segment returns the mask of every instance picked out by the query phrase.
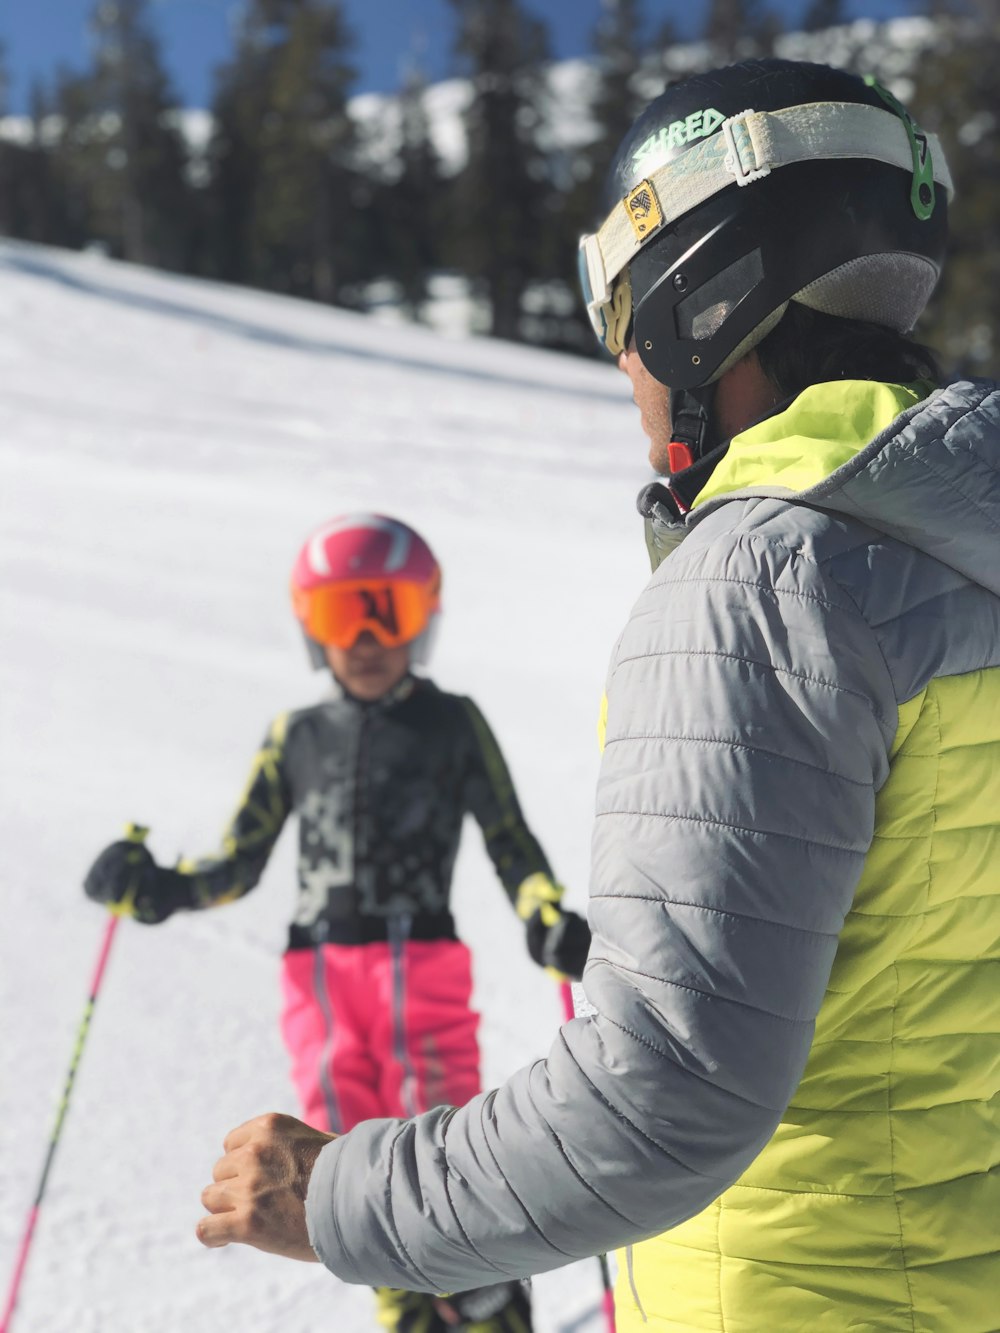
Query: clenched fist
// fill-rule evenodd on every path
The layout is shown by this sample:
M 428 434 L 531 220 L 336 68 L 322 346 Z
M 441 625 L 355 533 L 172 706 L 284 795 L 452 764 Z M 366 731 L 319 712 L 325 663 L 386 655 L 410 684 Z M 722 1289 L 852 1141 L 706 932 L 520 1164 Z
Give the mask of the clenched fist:
M 320 1150 L 336 1136 L 322 1133 L 289 1116 L 271 1113 L 252 1119 L 230 1132 L 223 1143 L 225 1154 L 213 1168 L 213 1182 L 202 1191 L 201 1200 L 210 1215 L 202 1218 L 195 1229 L 199 1240 L 208 1247 L 221 1247 L 233 1242 L 247 1244 L 267 1252 L 311 1262 L 319 1262 L 308 1240 L 305 1216 L 305 1201 L 309 1180 Z

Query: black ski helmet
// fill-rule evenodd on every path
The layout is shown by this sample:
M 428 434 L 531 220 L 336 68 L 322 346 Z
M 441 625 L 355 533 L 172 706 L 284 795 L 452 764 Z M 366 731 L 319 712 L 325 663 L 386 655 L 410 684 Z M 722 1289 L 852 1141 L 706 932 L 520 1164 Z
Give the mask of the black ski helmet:
M 947 238 L 947 202 L 952 183 L 936 138 L 923 133 L 896 99 L 878 84 L 826 65 L 762 58 L 693 76 L 664 92 L 640 115 L 618 149 L 607 180 L 607 219 L 598 233 L 581 241 L 581 276 L 594 330 L 614 353 L 634 330 L 639 356 L 652 375 L 673 389 L 692 389 L 712 383 L 772 329 L 792 299 L 831 315 L 874 322 L 905 332 L 912 328 L 937 282 Z

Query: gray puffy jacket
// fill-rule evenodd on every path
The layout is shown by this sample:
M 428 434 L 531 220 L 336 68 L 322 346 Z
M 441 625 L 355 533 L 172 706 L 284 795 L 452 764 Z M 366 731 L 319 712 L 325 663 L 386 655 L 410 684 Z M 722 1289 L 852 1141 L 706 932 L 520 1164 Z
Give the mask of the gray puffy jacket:
M 312 1243 L 323 1262 L 345 1281 L 446 1292 L 536 1273 L 664 1231 L 699 1212 L 739 1177 L 772 1136 L 801 1078 L 839 938 L 872 839 L 876 793 L 887 778 L 898 705 L 932 676 L 1000 665 L 1000 390 L 969 383 L 950 386 L 904 413 L 822 482 L 798 493 L 766 484 L 715 499 L 688 516 L 681 545 L 660 565 L 632 612 L 610 664 L 607 743 L 597 793 L 590 914 L 594 938 L 584 984 L 596 1014 L 563 1026 L 549 1054 L 461 1109 L 439 1108 L 410 1121 L 368 1121 L 322 1151 L 310 1184 L 306 1210 Z

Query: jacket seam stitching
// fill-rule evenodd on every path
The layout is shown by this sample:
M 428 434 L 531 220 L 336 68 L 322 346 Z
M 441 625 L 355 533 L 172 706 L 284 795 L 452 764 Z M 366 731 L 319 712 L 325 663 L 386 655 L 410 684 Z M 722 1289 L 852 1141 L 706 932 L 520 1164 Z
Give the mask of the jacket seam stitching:
M 551 1240 L 537 1223 L 513 1186 L 507 1174 L 503 1171 L 490 1143 L 484 1127 L 483 1132 L 483 1142 L 490 1156 L 498 1175 L 502 1180 L 524 1215 L 527 1221 L 540 1238 L 555 1252 L 562 1255 L 570 1262 L 577 1257 L 564 1251 Z M 485 1115 L 487 1104 L 491 1105 L 495 1100 L 496 1090 L 484 1099 L 480 1109 L 480 1120 Z
M 738 662 L 780 675 L 789 677 L 859 699 L 867 706 L 879 721 L 888 725 L 889 721 L 876 706 L 873 699 L 861 691 L 849 688 L 813 675 L 749 657 L 742 654 L 703 649 L 667 649 L 645 653 L 638 653 L 620 656 L 616 664 L 616 670 L 631 662 L 670 657 L 699 658 L 713 658 Z M 865 620 L 867 628 L 874 638 L 874 632 Z M 880 648 L 880 656 L 885 660 Z
M 800 548 L 788 547 L 781 543 L 770 541 L 758 532 L 747 532 L 748 540 L 762 542 L 766 547 L 784 550 L 812 566 L 822 578 L 828 579 L 850 605 L 846 608 L 812 594 L 800 593 L 771 586 L 772 591 L 813 600 L 825 608 L 847 614 L 852 611 L 864 624 L 873 638 L 895 698 L 895 681 L 876 631 L 849 590 L 828 569 L 828 562 L 820 562 L 809 556 Z M 874 700 L 866 699 L 875 716 L 888 725 L 888 721 L 874 705 Z M 862 542 L 837 553 L 838 557 L 852 552 L 870 543 Z M 767 591 L 767 585 L 752 585 Z
M 451 1212 L 457 1226 L 465 1242 L 478 1259 L 487 1264 L 490 1268 L 506 1277 L 506 1272 L 482 1254 L 470 1237 L 459 1216 L 453 1200 L 449 1180 L 449 1169 L 446 1162 L 442 1177 L 445 1194 Z M 444 1121 L 442 1132 L 442 1146 L 447 1157 L 447 1133 L 452 1117 L 447 1117 Z
M 651 895 L 625 894 L 591 894 L 588 901 L 630 901 L 651 902 L 667 907 L 673 906 L 727 917 L 737 921 L 745 921 L 772 929 L 819 936 L 825 938 L 838 938 L 841 932 L 816 930 L 810 927 L 775 921 L 759 916 L 736 912 L 707 905 Z
M 694 1178 L 714 1182 L 725 1188 L 728 1182 L 727 1178 L 711 1175 L 688 1165 L 681 1159 L 641 1129 L 621 1110 L 608 1100 L 582 1067 L 567 1045 L 567 1052 L 583 1079 L 592 1089 L 595 1096 L 613 1115 L 631 1128 L 639 1138 L 650 1144 L 654 1149 Z
M 813 1020 L 799 1019 L 775 1013 L 769 1010 L 754 1006 L 733 997 L 720 995 L 713 995 L 688 984 L 665 977 L 657 977 L 635 968 L 630 968 L 620 963 L 612 964 L 608 962 L 615 972 L 622 972 L 634 976 L 642 977 L 657 984 L 669 986 L 686 991 L 711 1003 L 718 1002 L 735 1005 L 752 1013 L 762 1015 L 782 1023 L 799 1027 L 809 1027 Z
M 740 825 L 725 820 L 668 811 L 654 811 L 619 809 L 610 809 L 596 812 L 595 818 L 605 818 L 611 816 L 628 816 L 669 820 L 695 823 L 716 827 L 727 828 L 734 832 L 745 834 L 755 837 L 774 837 L 796 842 L 809 847 L 818 847 L 829 851 L 846 853 L 856 856 L 865 856 L 868 849 L 849 845 L 819 841 L 776 830 L 763 830 Z
M 336 1202 L 338 1195 L 334 1188 L 340 1166 L 340 1154 L 338 1153 L 334 1163 L 331 1182 L 330 1199 L 330 1216 L 336 1241 L 342 1254 L 346 1257 L 349 1252 L 344 1240 L 337 1214 Z M 314 1245 L 314 1252 L 319 1253 Z
M 763 1192 L 786 1196 L 791 1194 L 798 1198 L 802 1197 L 845 1200 L 866 1203 L 872 1201 L 886 1202 L 894 1198 L 892 1191 L 882 1194 L 859 1195 L 838 1191 L 816 1190 L 792 1190 L 781 1187 L 747 1183 L 739 1179 L 730 1188 L 734 1190 L 745 1190 Z M 884 1110 L 880 1110 L 877 1114 L 884 1115 Z
M 897 709 L 897 714 L 894 726 L 894 736 L 899 726 L 898 710 L 899 702 L 896 690 L 896 682 L 875 626 L 869 621 L 855 597 L 828 569 L 824 568 L 823 572 L 838 589 L 851 605 L 859 618 L 865 625 L 871 636 L 885 671 Z M 889 726 L 889 720 L 882 717 L 881 712 L 873 707 L 873 713 Z M 886 749 L 888 754 L 889 745 Z
M 631 1220 L 616 1208 L 590 1184 L 572 1162 L 558 1134 L 552 1125 L 546 1122 L 549 1131 L 557 1148 L 569 1169 L 579 1182 L 601 1205 L 623 1221 L 627 1223 Z M 560 1028 L 560 1036 L 564 1047 L 569 1050 L 567 1042 Z
M 665 578 L 651 586 L 651 593 L 663 588 L 691 585 L 701 583 L 750 587 L 769 595 L 791 597 L 801 601 L 812 602 L 828 610 L 848 615 L 853 608 L 841 606 L 818 595 L 791 589 L 782 588 L 770 583 L 761 583 L 753 580 L 720 575 Z M 763 538 L 759 538 L 766 545 L 774 545 Z M 814 566 L 822 571 L 821 567 L 812 562 Z
M 1000 525 L 989 514 L 985 506 L 963 490 L 948 473 L 935 467 L 926 456 L 926 448 L 923 452 L 915 448 L 909 452 L 915 462 L 919 462 L 932 477 L 944 487 L 946 487 L 965 503 L 972 506 L 994 532 L 1000 532 Z M 980 464 L 985 464 L 985 460 L 978 455 L 974 455 Z M 943 435 L 938 442 L 945 443 Z M 986 467 L 992 474 L 994 469 Z
M 628 1026 L 617 1022 L 606 1015 L 601 1015 L 603 1021 L 618 1029 L 649 1050 L 667 1060 L 685 1074 L 695 1078 L 706 1085 L 758 1110 L 770 1111 L 780 1115 L 784 1108 L 766 1106 L 711 1080 L 704 1075 L 678 1062 L 671 1052 L 662 1048 L 645 1038 Z
M 887 1121 L 893 1201 L 896 1214 L 903 1273 L 909 1299 L 911 1329 L 916 1333 L 916 1319 L 913 1290 L 910 1279 L 900 1199 L 896 1175 L 896 1140 L 894 1122 L 893 1085 L 897 1040 L 897 1022 L 900 979 L 898 960 L 893 963 L 894 990 L 891 1010 L 890 1057 L 887 1084 Z M 932 838 L 934 818 L 938 805 L 941 770 L 940 759 L 936 767 L 934 792 L 931 804 Z M 940 707 L 937 700 L 932 698 L 935 710 L 935 731 L 940 747 L 941 731 Z M 931 859 L 928 855 L 928 891 L 930 886 Z
M 892 1019 L 890 1039 L 890 1064 L 887 1085 L 887 1120 L 893 1205 L 896 1216 L 902 1262 L 901 1268 L 906 1286 L 909 1303 L 910 1328 L 916 1333 L 914 1298 L 908 1270 L 909 1266 L 904 1236 L 901 1207 L 896 1184 L 896 1148 L 893 1118 L 892 1090 L 893 1070 L 896 1042 L 896 1020 L 900 985 L 898 968 L 894 963 L 893 968 L 895 987 L 892 1005 Z
M 725 1317 L 723 1305 L 723 1253 L 721 1232 L 722 1224 L 723 1202 L 720 1196 L 716 1213 L 716 1247 L 718 1258 L 718 1287 L 720 1327 L 721 1333 L 725 1333 Z
M 836 771 L 759 746 L 755 746 L 721 737 L 704 737 L 670 733 L 638 732 L 605 739 L 605 748 L 628 741 L 647 740 L 660 740 L 699 745 L 713 745 L 724 746 L 731 750 L 760 755 L 783 762 L 803 767 L 810 771 L 826 775 L 849 784 L 868 789 L 873 787 L 873 783 L 851 778 Z M 980 742 L 987 745 L 992 742 Z
M 392 1185 L 397 1145 L 410 1125 L 406 1125 L 394 1137 L 390 1145 L 389 1160 L 385 1186 L 386 1214 L 398 1247 L 402 1251 L 411 1267 L 432 1290 L 436 1286 L 414 1261 L 399 1232 L 392 1207 Z

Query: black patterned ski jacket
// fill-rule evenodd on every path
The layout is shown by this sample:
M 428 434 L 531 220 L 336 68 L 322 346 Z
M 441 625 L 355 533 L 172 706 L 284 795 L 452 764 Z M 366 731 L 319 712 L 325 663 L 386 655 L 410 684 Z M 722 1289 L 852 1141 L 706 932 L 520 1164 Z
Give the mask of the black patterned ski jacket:
M 224 836 L 222 853 L 214 858 L 182 863 L 180 869 L 194 878 L 194 899 L 200 907 L 240 897 L 257 884 L 285 821 L 293 812 L 299 819 L 298 906 L 289 934 L 289 948 L 309 947 L 326 942 L 361 943 L 388 938 L 389 920 L 407 918 L 409 938 L 430 939 L 455 937 L 448 899 L 464 814 L 471 813 L 479 823 L 493 864 L 512 902 L 521 883 L 535 872 L 552 875 L 544 852 L 524 820 L 506 763 L 485 718 L 471 699 L 442 692 L 428 679 L 409 676 L 380 700 L 367 704 L 341 692 L 313 706 L 280 715 L 270 726 L 254 762 L 244 794 Z

